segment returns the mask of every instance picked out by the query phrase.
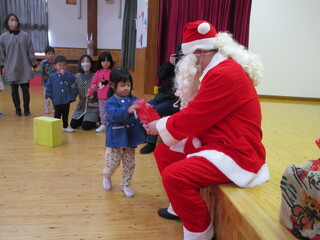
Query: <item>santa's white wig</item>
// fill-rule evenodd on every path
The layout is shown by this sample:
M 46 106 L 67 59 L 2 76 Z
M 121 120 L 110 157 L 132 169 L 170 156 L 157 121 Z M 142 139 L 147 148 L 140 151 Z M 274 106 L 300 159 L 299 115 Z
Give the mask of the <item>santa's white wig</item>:
M 175 88 L 176 90 L 175 95 L 179 97 L 180 105 L 180 109 L 182 109 L 186 107 L 189 101 L 193 100 L 197 93 L 200 85 L 200 81 L 199 80 L 200 74 L 197 69 L 196 66 L 197 59 L 195 55 L 194 54 L 190 54 L 185 56 L 177 63 L 176 67 Z
M 231 58 L 241 65 L 244 70 L 252 81 L 255 86 L 259 84 L 263 77 L 264 67 L 259 56 L 251 52 L 246 49 L 241 45 L 234 40 L 233 39 L 231 34 L 224 32 L 219 32 L 215 38 L 215 48 L 227 58 Z

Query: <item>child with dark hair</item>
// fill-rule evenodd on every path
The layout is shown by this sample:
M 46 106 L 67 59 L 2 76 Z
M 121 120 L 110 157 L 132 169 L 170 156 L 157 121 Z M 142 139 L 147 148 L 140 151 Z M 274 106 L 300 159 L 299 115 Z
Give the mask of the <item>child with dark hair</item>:
M 44 95 L 45 98 L 45 85 L 51 74 L 55 71 L 54 64 L 55 54 L 55 50 L 53 47 L 49 46 L 48 45 L 45 49 L 45 54 L 46 58 L 41 61 L 39 66 L 42 76 L 42 83 Z M 50 112 L 50 102 L 45 99 L 44 98 L 45 112 L 47 114 L 51 113 Z
M 109 84 L 110 74 L 114 64 L 112 56 L 109 52 L 105 51 L 100 54 L 98 58 L 97 68 L 98 70 L 95 74 L 93 80 L 92 80 L 90 88 L 86 96 L 89 98 L 90 97 L 96 92 L 98 97 L 99 104 L 99 108 L 101 123 L 100 127 L 96 129 L 96 132 L 101 132 L 105 131 L 106 127 L 106 120 L 107 114 L 105 110 L 105 105 L 107 101 L 107 93 L 109 88 Z
M 45 86 L 46 88 L 46 92 L 45 96 L 48 101 L 52 100 L 53 105 L 55 110 L 54 117 L 60 119 L 62 116 L 63 126 L 63 130 L 67 132 L 73 132 L 74 130 L 69 126 L 68 122 L 68 118 L 70 107 L 70 103 L 75 101 L 76 97 L 72 89 L 71 85 L 74 84 L 76 77 L 71 73 L 66 71 L 67 67 L 67 60 L 64 56 L 60 55 L 55 58 L 54 64 L 56 71 L 55 73 L 51 74 Z
M 105 190 L 111 190 L 112 186 L 111 181 L 111 177 L 120 164 L 121 159 L 123 166 L 121 187 L 126 197 L 134 197 L 134 192 L 131 186 L 131 181 L 135 166 L 135 148 L 140 144 L 145 142 L 146 132 L 134 114 L 135 109 L 139 108 L 141 106 L 134 103 L 138 98 L 131 94 L 133 86 L 133 83 L 131 75 L 125 68 L 119 67 L 112 69 L 110 77 L 110 87 L 108 93 L 109 98 L 106 105 L 107 119 L 108 122 L 106 134 L 106 149 L 105 158 L 106 166 L 103 171 L 103 186 Z

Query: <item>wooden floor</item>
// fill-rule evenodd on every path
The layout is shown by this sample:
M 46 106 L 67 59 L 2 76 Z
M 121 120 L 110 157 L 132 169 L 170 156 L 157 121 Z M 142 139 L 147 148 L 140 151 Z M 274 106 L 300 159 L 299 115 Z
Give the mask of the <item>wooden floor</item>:
M 133 178 L 132 185 L 137 195 L 133 198 L 125 198 L 120 188 L 121 167 L 112 179 L 114 184 L 114 189 L 108 193 L 102 189 L 102 170 L 104 166 L 104 149 L 105 134 L 78 129 L 73 133 L 63 133 L 63 145 L 53 148 L 33 144 L 33 117 L 43 116 L 42 90 L 40 86 L 31 86 L 31 116 L 15 117 L 10 92 L 10 86 L 0 93 L 0 112 L 5 112 L 6 116 L 0 118 L 0 165 L 1 169 L 0 182 L 0 240 L 66 239 L 71 240 L 116 239 L 171 239 L 182 239 L 182 222 L 165 220 L 157 216 L 156 209 L 167 206 L 167 198 L 162 186 L 161 180 L 152 154 L 141 156 L 138 152 L 140 145 L 136 152 L 136 170 Z M 299 164 L 306 160 L 319 158 L 319 151 L 314 143 L 315 139 L 320 137 L 320 104 L 307 102 L 271 101 L 262 100 L 264 140 L 268 156 L 267 160 L 271 171 L 271 180 L 268 184 L 274 189 L 269 198 L 260 199 L 262 208 L 267 208 L 272 213 L 274 222 L 278 219 L 280 204 L 280 189 L 279 184 L 281 176 L 286 166 L 292 163 Z M 72 109 L 77 105 L 73 102 Z
M 133 177 L 132 186 L 136 194 L 135 198 L 126 198 L 120 189 L 121 167 L 116 172 L 113 178 L 114 190 L 107 192 L 102 189 L 102 171 L 104 167 L 105 139 L 105 133 L 97 133 L 93 130 L 88 132 L 77 128 L 74 133 L 63 133 L 63 145 L 54 148 L 33 144 L 33 117 L 42 116 L 43 112 L 41 86 L 31 86 L 31 116 L 15 117 L 9 86 L 4 92 L 0 92 L 0 112 L 5 112 L 6 116 L 0 118 L 0 165 L 1 169 L 0 182 L 0 240 L 30 240 L 39 239 L 43 240 L 60 239 L 72 240 L 141 239 L 182 239 L 182 229 L 181 222 L 175 221 L 167 221 L 157 216 L 157 208 L 166 207 L 168 203 L 154 159 L 152 154 L 141 155 L 137 152 L 142 146 L 138 146 L 136 157 L 136 169 Z M 77 104 L 73 103 L 72 108 Z

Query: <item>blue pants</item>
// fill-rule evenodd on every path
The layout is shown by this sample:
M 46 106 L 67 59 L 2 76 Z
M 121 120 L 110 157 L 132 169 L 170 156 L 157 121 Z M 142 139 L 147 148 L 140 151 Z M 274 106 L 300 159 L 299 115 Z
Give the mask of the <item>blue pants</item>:
M 159 103 L 153 99 L 147 102 L 158 112 L 158 114 L 161 116 L 171 115 L 179 111 L 179 107 L 173 107 L 174 101 L 167 102 L 163 102 Z M 146 142 L 156 144 L 158 135 L 147 135 Z

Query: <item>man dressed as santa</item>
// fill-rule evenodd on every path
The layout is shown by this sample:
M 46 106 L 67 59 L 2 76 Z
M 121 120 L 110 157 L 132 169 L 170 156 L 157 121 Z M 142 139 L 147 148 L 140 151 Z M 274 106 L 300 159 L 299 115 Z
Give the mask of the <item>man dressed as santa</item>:
M 205 21 L 197 21 L 186 24 L 183 31 L 182 51 L 184 55 L 177 66 L 176 91 L 181 101 L 181 111 L 172 115 L 150 123 L 148 127 L 148 133 L 154 135 L 159 134 L 164 142 L 156 147 L 154 154 L 170 204 L 168 208 L 159 209 L 158 214 L 165 218 L 179 218 L 183 221 L 184 238 L 189 240 L 200 239 L 211 239 L 214 235 L 214 230 L 206 204 L 199 194 L 199 189 L 215 184 L 230 182 L 244 188 L 252 187 L 263 183 L 269 180 L 269 171 L 265 161 L 266 153 L 262 143 L 261 116 L 260 102 L 255 87 L 262 77 L 263 66 L 258 56 L 250 52 L 234 41 L 228 33 L 216 32 L 214 26 Z

